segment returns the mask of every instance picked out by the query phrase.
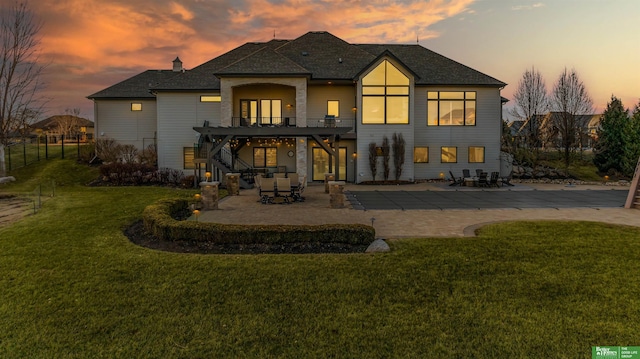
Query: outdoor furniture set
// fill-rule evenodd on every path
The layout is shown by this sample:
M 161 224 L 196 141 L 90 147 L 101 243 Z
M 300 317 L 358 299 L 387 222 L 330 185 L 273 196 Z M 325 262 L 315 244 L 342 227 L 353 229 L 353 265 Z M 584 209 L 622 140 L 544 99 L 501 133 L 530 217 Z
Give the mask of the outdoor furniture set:
M 302 195 L 305 188 L 306 180 L 306 175 L 300 180 L 298 173 L 274 173 L 274 176 L 270 178 L 265 178 L 260 175 L 254 176 L 255 184 L 258 189 L 259 197 L 260 197 L 259 201 L 263 204 L 284 203 L 301 202 L 305 199 Z
M 507 185 L 510 186 L 514 186 L 510 182 L 509 177 L 500 177 L 499 172 L 492 172 L 489 174 L 481 169 L 476 169 L 476 175 L 472 176 L 469 169 L 463 169 L 463 177 L 456 177 L 450 170 L 449 173 L 452 179 L 450 186 L 454 186 L 483 187 L 498 187 Z

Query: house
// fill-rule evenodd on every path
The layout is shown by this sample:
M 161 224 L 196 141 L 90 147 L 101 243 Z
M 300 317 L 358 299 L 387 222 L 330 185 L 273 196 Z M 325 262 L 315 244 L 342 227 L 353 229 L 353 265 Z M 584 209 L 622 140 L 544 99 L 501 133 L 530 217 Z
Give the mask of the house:
M 481 168 L 488 172 L 500 170 L 501 101 L 500 91 L 507 84 L 418 45 L 351 44 L 327 32 L 309 32 L 295 39 L 247 43 L 189 70 L 184 69 L 179 58 L 174 59 L 172 70 L 149 70 L 89 96 L 94 103 L 97 138 L 112 138 L 121 143 L 142 147 L 157 142 L 159 166 L 201 173 L 212 169 L 216 177 L 231 171 L 245 173 L 286 171 L 306 175 L 309 180 L 324 180 L 324 173 L 331 172 L 339 179 L 357 183 L 373 179 L 369 166 L 369 143 L 381 146 L 384 136 L 402 135 L 405 141 L 404 163 L 401 180 L 440 178 L 450 170 L 460 174 L 463 168 Z M 381 163 L 376 178 L 382 178 Z
M 29 130 L 32 136 L 45 135 L 50 143 L 55 143 L 60 140 L 62 135 L 64 134 L 67 141 L 78 141 L 85 142 L 93 139 L 94 133 L 94 122 L 87 119 L 71 115 L 54 115 L 33 124 L 29 126 Z
M 564 112 L 550 112 L 541 116 L 540 126 L 546 145 L 552 148 L 557 147 L 561 147 L 562 139 L 561 134 L 565 126 L 569 126 L 569 128 L 573 128 L 575 139 L 575 147 L 584 149 L 593 147 L 597 138 L 597 130 L 603 115 L 601 114 L 585 114 L 572 116 Z

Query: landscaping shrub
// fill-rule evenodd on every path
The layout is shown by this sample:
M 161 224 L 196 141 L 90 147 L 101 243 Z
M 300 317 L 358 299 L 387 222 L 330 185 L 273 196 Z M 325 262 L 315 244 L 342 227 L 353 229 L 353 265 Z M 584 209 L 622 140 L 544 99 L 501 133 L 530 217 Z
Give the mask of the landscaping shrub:
M 181 221 L 175 220 L 188 211 L 188 201 L 184 199 L 168 199 L 159 201 L 145 208 L 143 215 L 143 221 L 145 230 L 161 240 L 207 242 L 215 244 L 277 244 L 306 242 L 358 244 L 370 244 L 375 238 L 375 231 L 373 227 L 360 224 L 295 225 L 242 225 L 207 223 L 191 221 Z

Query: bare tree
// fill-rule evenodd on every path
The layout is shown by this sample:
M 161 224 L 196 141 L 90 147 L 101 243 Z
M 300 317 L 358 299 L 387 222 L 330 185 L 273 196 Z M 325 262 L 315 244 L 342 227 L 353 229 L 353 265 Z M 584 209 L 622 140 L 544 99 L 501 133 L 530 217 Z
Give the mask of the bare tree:
M 385 134 L 383 137 L 382 145 L 383 167 L 383 177 L 385 181 L 388 180 L 390 173 L 390 147 L 388 138 Z
M 16 3 L 11 7 L 0 7 L 0 176 L 6 175 L 5 154 L 5 148 L 9 143 L 12 132 L 18 131 L 34 117 L 34 113 L 39 113 L 42 108 L 42 100 L 37 96 L 42 86 L 40 79 L 43 68 L 38 62 L 39 40 L 37 36 L 42 26 L 25 3 Z
M 58 130 L 57 132 L 65 136 L 65 138 L 72 139 L 79 134 L 79 129 L 80 125 L 79 121 L 80 109 L 76 108 L 71 109 L 67 108 L 64 116 L 57 116 L 57 126 Z
M 398 180 L 400 179 L 403 169 L 405 154 L 405 141 L 403 137 L 402 133 L 396 134 L 395 132 L 392 137 L 392 146 L 394 154 L 393 155 L 394 161 L 395 175 L 395 179 Z
M 558 140 L 558 147 L 563 153 L 565 165 L 568 168 L 571 158 L 571 153 L 575 151 L 584 133 L 587 129 L 588 116 L 582 116 L 592 112 L 592 108 L 593 103 L 588 93 L 585 85 L 578 75 L 574 68 L 569 72 L 566 67 L 555 83 L 551 94 L 550 103 L 552 110 L 556 112 L 549 117 L 549 125 L 554 129 L 549 132 L 557 134 Z
M 378 155 L 377 150 L 377 146 L 375 142 L 371 142 L 368 147 L 369 151 L 369 167 L 371 171 L 372 176 L 372 180 L 375 181 L 377 173 L 377 157 Z
M 514 95 L 515 106 L 512 110 L 512 114 L 516 117 L 524 121 L 517 134 L 524 137 L 524 142 L 526 146 L 535 156 L 534 160 L 537 161 L 537 155 L 541 144 L 541 138 L 540 127 L 542 115 L 547 111 L 548 107 L 547 91 L 545 82 L 540 72 L 533 67 L 530 70 L 526 70 L 519 81 L 518 86 Z

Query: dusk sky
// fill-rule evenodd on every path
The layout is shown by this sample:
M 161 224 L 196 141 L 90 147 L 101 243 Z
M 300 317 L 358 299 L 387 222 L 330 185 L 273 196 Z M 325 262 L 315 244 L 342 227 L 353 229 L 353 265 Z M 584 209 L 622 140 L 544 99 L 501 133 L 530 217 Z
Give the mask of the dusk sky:
M 597 112 L 602 112 L 612 94 L 622 99 L 624 107 L 633 107 L 640 99 L 640 0 L 634 0 L 452 0 L 422 1 L 400 0 L 234 0 L 30 0 L 29 5 L 43 23 L 41 34 L 41 59 L 47 66 L 44 79 L 48 85 L 44 95 L 49 98 L 47 115 L 60 114 L 67 108 L 80 108 L 82 116 L 93 120 L 93 103 L 85 97 L 147 69 L 170 69 L 172 60 L 178 55 L 188 70 L 246 42 L 268 41 L 275 36 L 279 39 L 294 39 L 309 31 L 327 31 L 351 43 L 388 43 L 415 44 L 417 40 L 423 46 L 509 84 L 501 94 L 511 100 L 522 73 L 533 65 L 542 72 L 549 90 L 565 66 L 575 69 L 587 86 Z M 0 0 L 1 6 L 10 6 L 14 0 Z

